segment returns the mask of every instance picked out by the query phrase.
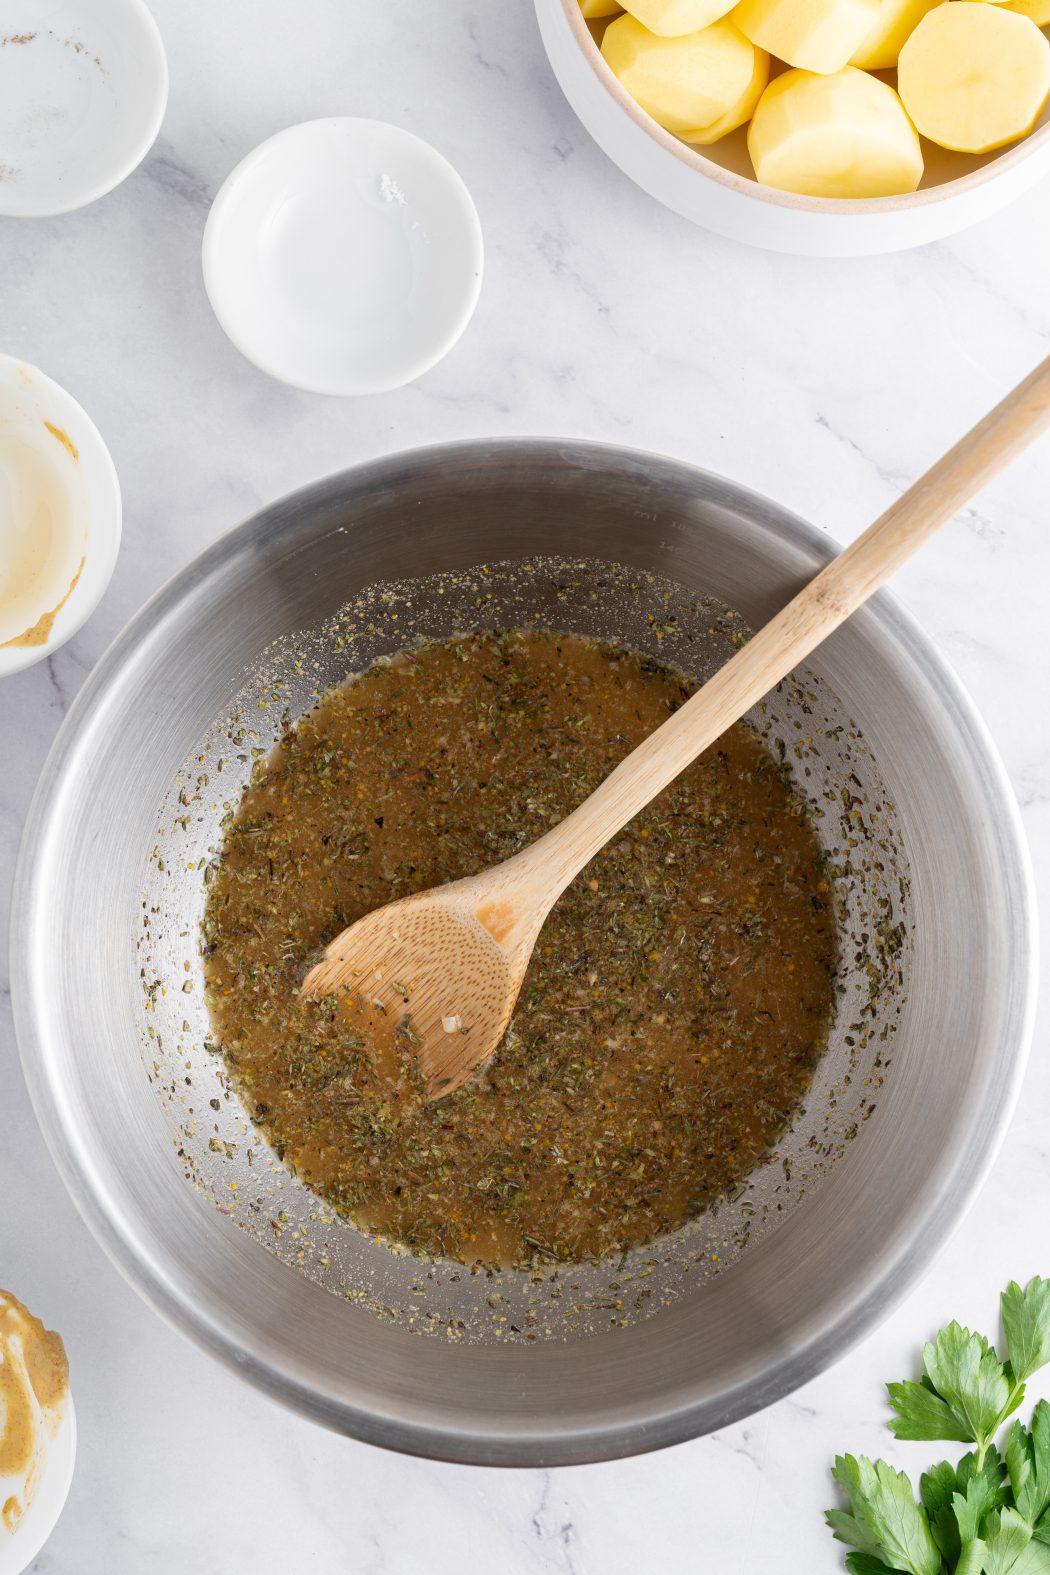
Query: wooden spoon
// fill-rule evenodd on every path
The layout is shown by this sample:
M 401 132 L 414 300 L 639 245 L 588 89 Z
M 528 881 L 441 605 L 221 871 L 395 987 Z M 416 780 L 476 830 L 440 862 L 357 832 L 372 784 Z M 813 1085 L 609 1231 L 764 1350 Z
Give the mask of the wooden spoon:
M 876 591 L 921 544 L 1050 423 L 1050 357 L 872 525 L 824 569 L 689 700 L 611 772 L 598 789 L 566 819 L 525 850 L 486 872 L 398 900 L 364 917 L 339 934 L 304 980 L 303 993 L 312 997 L 343 989 L 404 1028 L 407 1042 L 416 1047 L 430 1099 L 440 1098 L 457 1088 L 496 1050 L 506 1029 L 540 928 L 559 895 L 609 840 Z

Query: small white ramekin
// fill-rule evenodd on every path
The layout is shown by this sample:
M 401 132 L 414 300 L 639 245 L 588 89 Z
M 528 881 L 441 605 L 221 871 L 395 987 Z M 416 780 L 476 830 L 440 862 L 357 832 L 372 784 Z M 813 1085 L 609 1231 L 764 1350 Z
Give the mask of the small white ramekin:
M 240 351 L 264 372 L 306 391 L 337 396 L 372 395 L 403 386 L 431 369 L 456 344 L 474 312 L 481 285 L 484 246 L 477 212 L 461 176 L 435 148 L 397 125 L 362 118 L 330 117 L 289 127 L 255 148 L 228 177 L 212 205 L 203 237 L 202 262 L 206 291 L 221 326 Z

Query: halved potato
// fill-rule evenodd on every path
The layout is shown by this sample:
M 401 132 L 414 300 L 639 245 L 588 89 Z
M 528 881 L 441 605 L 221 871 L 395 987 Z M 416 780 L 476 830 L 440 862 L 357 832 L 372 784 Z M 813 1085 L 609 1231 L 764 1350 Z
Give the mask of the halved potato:
M 611 22 L 602 41 L 602 54 L 627 91 L 652 118 L 669 130 L 679 133 L 709 126 L 732 111 L 746 93 L 754 74 L 755 52 L 751 43 L 729 21 L 719 21 L 696 33 L 676 38 L 663 38 L 648 31 L 629 13 Z
M 841 198 L 871 198 L 915 191 L 923 172 L 923 161 L 918 137 L 895 91 L 879 79 L 851 66 L 830 75 L 791 70 L 770 83 L 754 112 L 747 141 L 757 178 L 765 185 L 810 196 Z
M 626 0 L 625 9 L 650 31 L 660 36 L 675 37 L 699 31 L 725 15 L 733 8 L 737 0 Z
M 863 69 L 872 70 L 889 69 L 896 66 L 901 47 L 925 14 L 942 0 L 883 0 L 876 24 L 851 57 L 850 64 Z
M 844 67 L 878 21 L 881 0 L 741 0 L 729 19 L 755 44 L 792 66 L 819 73 L 833 73 Z
M 755 63 L 751 81 L 742 97 L 733 108 L 709 126 L 679 133 L 688 143 L 704 145 L 714 143 L 751 119 L 757 104 L 768 83 L 771 57 L 762 49 L 754 49 Z
M 989 151 L 1020 138 L 1030 131 L 1050 93 L 1050 43 L 1031 19 L 984 0 L 945 0 L 922 19 L 901 50 L 898 65 L 898 87 L 904 105 L 919 131 L 935 143 L 954 150 L 976 153 Z
M 624 8 L 617 0 L 579 0 L 581 11 L 586 20 L 597 20 L 621 14 Z

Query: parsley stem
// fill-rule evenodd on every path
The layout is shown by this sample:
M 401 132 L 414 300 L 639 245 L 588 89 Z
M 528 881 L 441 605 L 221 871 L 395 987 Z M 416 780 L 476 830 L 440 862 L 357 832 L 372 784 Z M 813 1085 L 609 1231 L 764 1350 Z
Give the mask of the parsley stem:
M 1020 1404 L 1024 1395 L 1024 1382 L 1015 1385 L 1011 1391 L 1006 1403 L 986 1437 L 978 1436 L 976 1440 L 977 1446 L 976 1461 L 978 1472 L 982 1469 L 986 1454 L 994 1439 L 995 1435 L 1005 1420 Z

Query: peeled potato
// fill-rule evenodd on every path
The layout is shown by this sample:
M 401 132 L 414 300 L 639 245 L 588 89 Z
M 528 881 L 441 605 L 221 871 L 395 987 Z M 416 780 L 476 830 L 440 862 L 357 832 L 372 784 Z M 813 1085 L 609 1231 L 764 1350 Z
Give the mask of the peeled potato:
M 579 0 L 581 11 L 586 20 L 596 20 L 621 14 L 624 8 L 617 0 Z
M 751 81 L 741 99 L 724 115 L 705 128 L 695 128 L 681 134 L 684 140 L 693 144 L 709 144 L 714 143 L 751 119 L 757 104 L 768 83 L 771 57 L 762 49 L 754 49 L 755 62 Z
M 746 94 L 754 74 L 755 52 L 751 43 L 729 21 L 719 21 L 696 33 L 676 38 L 663 38 L 653 34 L 629 14 L 612 21 L 602 41 L 602 55 L 627 91 L 655 121 L 673 132 L 681 133 L 709 126 L 732 111 Z
M 1050 24 L 1050 0 L 1012 0 L 1003 7 L 1008 11 L 1023 15 L 1040 27 Z
M 900 50 L 906 40 L 925 14 L 939 4 L 942 0 L 883 0 L 876 23 L 859 47 L 850 58 L 850 65 L 869 70 L 889 69 L 896 66 Z
M 628 0 L 624 8 L 650 31 L 660 36 L 673 37 L 680 36 L 701 30 L 728 13 L 737 0 Z
M 986 152 L 1018 139 L 1030 131 L 1050 93 L 1050 43 L 1029 18 L 981 0 L 947 0 L 926 15 L 903 46 L 898 63 L 898 86 L 904 105 L 919 131 L 933 142 L 950 149 L 975 153 Z
M 741 0 L 729 19 L 755 44 L 792 66 L 819 73 L 833 73 L 844 67 L 879 20 L 880 0 Z
M 1050 23 L 1050 0 L 991 0 L 991 3 L 1002 4 L 1004 9 L 1015 12 L 1028 17 L 1040 27 Z
M 918 137 L 895 91 L 879 79 L 851 66 L 832 74 L 815 74 L 795 69 L 772 81 L 759 101 L 749 130 L 748 147 L 759 182 L 776 188 L 816 197 L 869 198 L 915 191 L 923 172 L 923 161 Z

